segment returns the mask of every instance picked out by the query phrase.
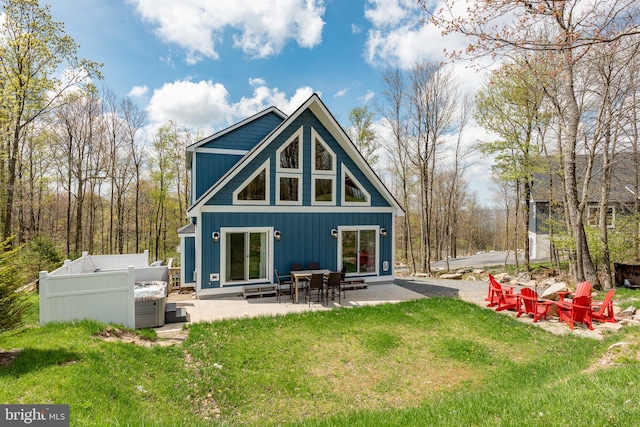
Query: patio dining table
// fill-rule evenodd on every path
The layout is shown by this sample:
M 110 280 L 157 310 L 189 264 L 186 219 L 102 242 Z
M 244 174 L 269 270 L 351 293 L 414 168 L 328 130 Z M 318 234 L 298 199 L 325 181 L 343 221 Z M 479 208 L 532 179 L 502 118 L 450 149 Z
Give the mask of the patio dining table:
M 295 288 L 295 303 L 298 304 L 299 284 L 300 279 L 310 279 L 312 274 L 320 274 L 329 275 L 331 272 L 331 270 L 325 269 L 316 269 L 312 270 L 305 270 L 291 271 L 290 274 L 294 278 Z

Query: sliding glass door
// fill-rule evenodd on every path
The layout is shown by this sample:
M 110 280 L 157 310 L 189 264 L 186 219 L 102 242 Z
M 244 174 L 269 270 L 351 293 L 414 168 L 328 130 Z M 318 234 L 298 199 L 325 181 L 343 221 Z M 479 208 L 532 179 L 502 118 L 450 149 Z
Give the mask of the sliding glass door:
M 225 247 L 223 252 L 225 259 L 223 265 L 225 266 L 224 283 L 243 282 L 248 282 L 256 280 L 264 280 L 268 279 L 267 274 L 268 270 L 270 249 L 267 244 L 269 231 L 265 230 L 230 230 L 223 233 L 223 240 Z
M 347 273 L 365 274 L 366 273 L 377 273 L 376 261 L 378 256 L 377 228 L 367 227 L 361 228 L 342 228 L 340 234 L 340 247 L 341 265 L 347 267 Z

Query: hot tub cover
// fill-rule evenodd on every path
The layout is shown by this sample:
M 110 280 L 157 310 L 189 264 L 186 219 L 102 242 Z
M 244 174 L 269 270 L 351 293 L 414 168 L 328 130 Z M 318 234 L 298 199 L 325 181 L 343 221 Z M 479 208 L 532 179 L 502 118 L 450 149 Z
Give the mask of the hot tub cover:
M 165 298 L 167 295 L 167 282 L 163 281 L 147 281 L 145 282 L 136 282 L 134 286 L 134 299 L 137 301 Z

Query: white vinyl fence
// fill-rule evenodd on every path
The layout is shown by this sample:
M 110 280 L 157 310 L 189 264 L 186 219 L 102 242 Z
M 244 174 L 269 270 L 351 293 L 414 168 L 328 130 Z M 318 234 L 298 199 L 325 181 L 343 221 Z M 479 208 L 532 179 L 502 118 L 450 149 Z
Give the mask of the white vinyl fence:
M 148 254 L 146 250 L 144 254 L 91 256 L 84 252 L 82 257 L 72 261 L 67 260 L 63 266 L 50 273 L 44 271 L 40 272 L 40 324 L 44 325 L 49 322 L 85 319 L 93 319 L 101 322 L 119 324 L 129 328 L 135 328 L 135 311 L 134 286 L 136 282 L 156 280 L 168 281 L 167 267 L 148 267 Z

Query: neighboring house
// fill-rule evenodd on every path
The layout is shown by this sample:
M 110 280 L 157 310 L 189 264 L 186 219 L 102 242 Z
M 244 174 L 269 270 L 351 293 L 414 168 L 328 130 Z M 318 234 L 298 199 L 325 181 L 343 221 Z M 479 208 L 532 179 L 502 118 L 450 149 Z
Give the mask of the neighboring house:
M 347 268 L 347 275 L 363 278 L 367 281 L 394 279 L 394 240 L 395 218 L 405 213 L 361 155 L 319 97 L 315 93 L 299 109 L 289 116 L 272 107 L 187 147 L 187 165 L 191 174 L 191 204 L 186 213 L 191 222 L 180 230 L 182 262 L 182 283 L 194 286 L 199 295 L 242 292 L 243 287 L 274 283 L 274 269 L 288 275 L 291 263 L 319 262 L 322 269 L 340 270 L 344 264 Z
M 564 226 L 564 188 L 561 173 L 534 174 L 529 220 L 528 231 L 531 259 L 542 259 L 550 257 L 552 248 L 549 232 L 549 225 L 552 220 Z M 636 179 L 638 167 L 631 153 L 620 152 L 616 154 L 613 164 L 611 184 L 607 209 L 607 224 L 609 228 L 614 229 L 620 224 L 619 218 L 632 214 L 636 211 L 637 191 L 640 180 Z M 596 157 L 592 170 L 590 182 L 587 192 L 587 202 L 584 221 L 587 226 L 598 226 L 599 209 L 602 187 L 602 163 L 600 157 Z M 577 156 L 577 168 L 578 176 L 582 178 L 586 156 Z M 552 161 L 553 170 L 559 171 L 559 165 L 557 161 Z

